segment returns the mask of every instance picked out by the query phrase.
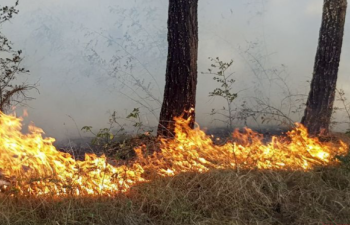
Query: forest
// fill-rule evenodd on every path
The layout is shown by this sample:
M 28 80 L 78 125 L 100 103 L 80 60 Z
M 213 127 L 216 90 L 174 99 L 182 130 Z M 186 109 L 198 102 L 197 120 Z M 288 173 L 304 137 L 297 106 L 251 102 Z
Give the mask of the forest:
M 236 1 L 221 0 L 217 2 L 192 0 L 152 0 L 83 2 L 77 3 L 64 0 L 60 2 L 5 0 L 0 5 L 0 224 L 225 224 L 350 224 L 350 102 L 347 98 L 350 91 L 346 75 L 348 71 L 347 0 L 300 1 L 258 0 Z

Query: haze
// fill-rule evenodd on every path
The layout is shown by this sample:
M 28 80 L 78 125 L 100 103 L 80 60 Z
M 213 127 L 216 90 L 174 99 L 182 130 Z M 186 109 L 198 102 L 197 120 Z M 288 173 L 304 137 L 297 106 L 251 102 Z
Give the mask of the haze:
M 21 0 L 19 4 L 19 14 L 9 23 L 3 24 L 3 32 L 14 44 L 14 48 L 23 50 L 25 57 L 23 64 L 32 72 L 19 81 L 38 84 L 40 94 L 33 91 L 28 94 L 36 99 L 27 103 L 29 115 L 26 121 L 32 121 L 50 136 L 60 140 L 87 135 L 80 131 L 81 126 L 90 125 L 97 129 L 108 126 L 108 118 L 111 112 L 116 111 L 120 117 L 124 117 L 136 107 L 140 107 L 144 124 L 152 126 L 156 125 L 163 93 L 167 52 L 167 0 L 136 0 L 132 1 L 114 0 L 85 1 L 81 0 L 33 0 L 27 1 Z M 197 122 L 204 126 L 224 126 L 218 121 L 213 122 L 213 117 L 209 115 L 212 108 L 220 108 L 226 104 L 218 98 L 209 98 L 208 93 L 218 85 L 212 80 L 212 76 L 199 73 L 207 71 L 211 64 L 207 57 L 219 57 L 225 61 L 234 60 L 232 70 L 236 82 L 234 88 L 239 92 L 236 104 L 240 105 L 243 101 L 256 96 L 268 99 L 273 104 L 279 104 L 286 91 L 270 72 L 274 70 L 283 71 L 281 75 L 292 94 L 308 94 L 313 66 L 320 26 L 323 0 L 200 0 L 199 5 L 199 43 L 197 109 Z M 350 47 L 350 24 L 347 18 L 338 83 L 338 88 L 343 89 L 349 95 Z M 2 0 L 2 5 L 13 5 L 15 1 Z M 297 121 L 301 119 L 301 113 L 290 115 Z M 343 113 L 337 113 L 337 120 L 343 120 Z M 347 128 L 339 126 L 335 128 L 340 130 Z M 137 85 L 138 79 L 143 85 Z M 146 87 L 146 91 L 141 88 Z

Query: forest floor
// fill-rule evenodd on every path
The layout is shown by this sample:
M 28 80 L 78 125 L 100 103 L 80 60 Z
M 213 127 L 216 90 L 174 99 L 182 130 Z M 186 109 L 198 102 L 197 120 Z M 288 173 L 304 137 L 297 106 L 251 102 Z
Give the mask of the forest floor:
M 171 177 L 158 177 L 150 182 L 142 183 L 132 187 L 127 193 L 119 194 L 113 197 L 27 197 L 19 196 L 11 197 L 0 193 L 0 225 L 22 225 L 45 224 L 52 225 L 75 224 L 79 225 L 150 224 L 209 224 L 217 225 L 242 224 L 331 224 L 350 224 L 350 164 L 343 164 L 336 167 L 320 167 L 310 171 L 282 171 L 260 170 L 212 170 L 206 173 L 184 173 Z M 127 160 L 133 157 L 132 150 L 134 146 L 145 142 L 145 139 L 136 138 L 124 143 L 125 147 L 117 149 L 110 149 L 110 158 Z M 154 139 L 145 136 L 150 145 L 154 145 Z
M 106 197 L 65 197 L 61 198 L 43 197 L 16 197 L 0 196 L 0 224 L 5 225 L 50 224 L 54 225 L 69 224 L 141 224 L 232 224 L 350 224 L 350 170 L 345 168 L 319 168 L 313 171 L 306 172 L 296 171 L 249 171 L 217 170 L 202 174 L 194 173 L 186 173 L 173 177 L 161 178 L 132 187 L 128 193 L 118 195 L 112 198 Z

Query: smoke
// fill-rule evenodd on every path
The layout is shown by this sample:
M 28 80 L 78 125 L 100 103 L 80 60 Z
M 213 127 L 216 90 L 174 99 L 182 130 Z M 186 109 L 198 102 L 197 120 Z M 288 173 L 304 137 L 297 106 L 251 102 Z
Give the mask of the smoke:
M 162 0 L 152 0 L 118 1 L 106 0 L 86 2 L 82 0 L 70 1 L 66 0 L 56 1 L 33 0 L 19 2 L 20 13 L 9 23 L 3 25 L 2 30 L 14 44 L 15 48 L 22 49 L 25 55 L 24 65 L 31 71 L 30 75 L 20 79 L 33 83 L 38 82 L 40 94 L 35 92 L 30 93 L 36 99 L 28 103 L 29 118 L 25 121 L 34 121 L 36 125 L 43 128 L 48 136 L 52 136 L 60 140 L 87 135 L 79 131 L 82 126 L 89 125 L 96 129 L 108 126 L 109 115 L 115 110 L 123 123 L 129 123 L 125 118 L 134 108 L 140 107 L 144 124 L 151 126 L 156 125 L 164 86 L 167 51 L 167 2 Z M 282 98 L 291 94 L 301 96 L 308 93 L 311 78 L 321 19 L 322 6 L 321 1 L 264 0 L 236 1 L 221 0 L 215 1 L 199 1 L 199 42 L 197 112 L 197 121 L 201 124 L 211 126 L 223 126 L 210 113 L 212 108 L 221 109 L 226 103 L 219 98 L 211 98 L 207 96 L 217 85 L 210 75 L 201 75 L 211 66 L 208 57 L 219 57 L 225 61 L 235 60 L 232 67 L 233 77 L 236 81 L 233 89 L 239 93 L 235 103 L 236 108 L 244 103 L 252 107 L 256 98 L 263 99 L 266 103 L 284 108 L 293 103 L 295 107 L 303 103 L 292 100 L 281 103 Z M 339 74 L 338 87 L 350 94 L 349 79 L 347 74 L 350 70 L 349 59 L 349 22 L 346 27 L 341 64 Z M 295 120 L 299 120 L 302 112 L 289 115 Z M 6 0 L 5 4 L 10 4 L 15 1 Z

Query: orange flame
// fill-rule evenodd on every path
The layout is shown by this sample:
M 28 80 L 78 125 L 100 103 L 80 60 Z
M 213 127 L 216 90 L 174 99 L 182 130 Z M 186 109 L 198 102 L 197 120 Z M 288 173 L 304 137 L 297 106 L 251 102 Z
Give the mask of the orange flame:
M 163 176 L 172 176 L 184 172 L 205 172 L 211 169 L 228 169 L 232 168 L 255 169 L 294 170 L 308 170 L 320 165 L 331 165 L 337 163 L 335 156 L 347 153 L 347 146 L 344 142 L 334 143 L 322 143 L 316 138 L 309 138 L 306 129 L 298 123 L 295 129 L 287 133 L 287 137 L 273 137 L 271 142 L 264 144 L 263 136 L 249 129 L 243 134 L 236 131 L 232 134 L 236 141 L 219 146 L 214 144 L 211 138 L 198 128 L 192 130 L 188 126 L 190 119 L 176 118 L 175 139 L 161 139 L 160 151 L 148 156 L 143 156 L 142 147 L 136 148 L 137 158 L 131 165 L 113 166 L 108 164 L 105 156 L 99 157 L 93 154 L 86 154 L 84 161 L 74 160 L 70 154 L 58 151 L 53 145 L 54 138 L 42 138 L 43 131 L 33 125 L 29 126 L 29 134 L 21 134 L 22 119 L 0 113 L 0 183 L 1 191 L 7 191 L 13 194 L 28 195 L 104 195 L 108 196 L 127 191 L 134 185 L 141 182 L 146 182 L 146 171 L 152 171 L 156 174 Z

